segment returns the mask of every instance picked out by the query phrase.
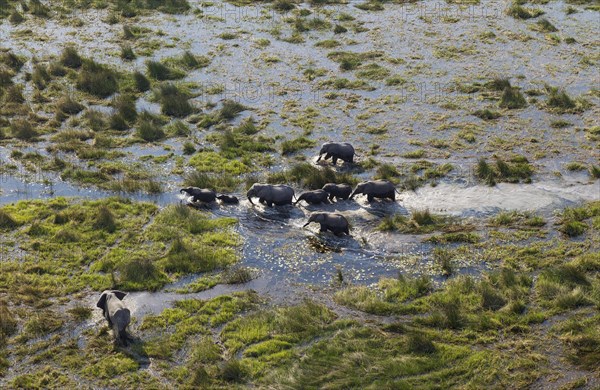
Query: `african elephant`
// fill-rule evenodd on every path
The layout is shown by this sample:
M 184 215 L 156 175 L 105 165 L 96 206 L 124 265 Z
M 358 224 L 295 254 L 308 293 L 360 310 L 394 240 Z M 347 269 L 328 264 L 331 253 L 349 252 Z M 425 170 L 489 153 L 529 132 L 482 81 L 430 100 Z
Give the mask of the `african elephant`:
M 236 196 L 230 195 L 221 194 L 216 197 L 218 199 L 223 203 L 226 204 L 237 204 L 239 203 L 239 199 Z
M 363 194 L 367 195 L 368 202 L 372 202 L 374 198 L 378 198 L 383 199 L 388 198 L 395 202 L 395 193 L 397 192 L 394 186 L 390 181 L 384 180 L 370 180 L 358 184 L 349 199 L 353 199 L 355 195 L 359 194 Z
M 294 204 L 296 204 L 303 200 L 309 204 L 313 204 L 330 203 L 328 199 L 328 193 L 321 189 L 316 190 L 304 192 L 299 196 Z
M 215 201 L 217 195 L 215 191 L 208 189 L 202 189 L 195 187 L 188 187 L 180 189 L 180 193 L 186 193 L 190 196 L 192 196 L 192 201 L 195 202 L 200 201 L 208 203 Z
M 329 194 L 329 199 L 331 202 L 334 198 L 341 199 L 345 200 L 349 198 L 352 191 L 352 187 L 348 184 L 343 184 L 327 183 L 321 188 Z
M 127 344 L 128 337 L 126 329 L 130 322 L 130 310 L 123 304 L 122 299 L 128 294 L 117 290 L 105 290 L 102 294 L 96 306 L 103 310 L 103 315 L 108 322 L 108 324 L 113 330 L 114 335 L 121 344 L 126 346 Z
M 346 218 L 343 215 L 336 213 L 318 212 L 312 214 L 309 218 L 307 223 L 302 227 L 305 227 L 312 222 L 316 222 L 320 223 L 320 232 L 324 232 L 328 230 L 336 235 L 340 235 L 343 233 L 349 235 L 349 224 Z
M 328 142 L 323 144 L 320 150 L 319 155 L 317 162 L 320 161 L 322 155 L 325 154 L 324 160 L 331 158 L 333 165 L 336 165 L 338 158 L 348 163 L 353 163 L 353 160 L 355 152 L 353 146 L 348 143 Z
M 247 197 L 250 203 L 254 205 L 251 198 L 254 197 L 258 197 L 260 203 L 266 204 L 270 207 L 273 205 L 281 205 L 292 204 L 292 199 L 294 195 L 294 190 L 290 187 L 286 185 L 273 185 L 269 184 L 255 183 L 251 187 L 247 192 Z

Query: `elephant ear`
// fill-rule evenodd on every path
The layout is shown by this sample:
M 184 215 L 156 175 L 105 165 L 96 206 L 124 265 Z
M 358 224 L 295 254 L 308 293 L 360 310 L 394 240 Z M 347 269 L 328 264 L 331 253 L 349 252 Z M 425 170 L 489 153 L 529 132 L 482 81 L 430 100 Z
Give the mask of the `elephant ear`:
M 122 300 L 127 294 L 127 293 L 117 290 L 112 290 L 111 292 L 120 300 Z
M 105 310 L 106 300 L 107 292 L 103 292 L 96 306 L 101 309 Z

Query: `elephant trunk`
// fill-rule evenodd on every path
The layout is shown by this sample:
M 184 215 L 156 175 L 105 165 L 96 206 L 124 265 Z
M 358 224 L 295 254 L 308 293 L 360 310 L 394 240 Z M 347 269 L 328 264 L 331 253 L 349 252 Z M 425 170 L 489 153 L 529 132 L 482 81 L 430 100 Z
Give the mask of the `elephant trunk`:
M 321 160 L 322 154 L 319 154 L 318 158 L 317 158 L 316 162 L 319 162 Z
M 303 225 L 303 228 L 309 225 L 311 222 L 310 221 L 308 222 L 307 223 Z
M 251 204 L 254 205 L 253 200 L 252 202 L 252 197 L 251 196 L 247 196 L 248 199 Z
M 352 200 L 353 200 L 354 197 L 358 192 L 359 194 L 358 190 L 354 190 L 349 199 Z
M 181 189 L 180 192 L 180 194 L 186 192 L 187 193 L 186 189 Z

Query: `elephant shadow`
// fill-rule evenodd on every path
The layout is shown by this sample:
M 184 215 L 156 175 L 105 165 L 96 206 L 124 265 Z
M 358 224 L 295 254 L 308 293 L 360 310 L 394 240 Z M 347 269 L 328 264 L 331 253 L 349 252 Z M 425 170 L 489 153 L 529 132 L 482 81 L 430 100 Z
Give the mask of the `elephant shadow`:
M 291 219 L 303 218 L 305 215 L 303 211 L 296 207 L 289 205 L 266 207 L 256 205 L 248 208 L 248 214 L 250 218 L 257 218 L 263 221 L 279 222 L 286 225 Z
M 364 202 L 367 204 L 356 203 L 358 207 L 362 209 L 366 212 L 374 216 L 382 218 L 387 216 L 396 215 L 394 214 L 408 215 L 409 213 L 405 207 L 401 205 L 399 199 L 394 202 L 390 200 L 379 200 L 377 199 L 371 202 Z

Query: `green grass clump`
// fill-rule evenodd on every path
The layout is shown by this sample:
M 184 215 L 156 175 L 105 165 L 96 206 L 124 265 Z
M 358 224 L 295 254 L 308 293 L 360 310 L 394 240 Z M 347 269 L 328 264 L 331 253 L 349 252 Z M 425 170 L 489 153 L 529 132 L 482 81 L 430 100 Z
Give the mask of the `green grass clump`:
M 309 163 L 302 163 L 292 166 L 290 169 L 268 175 L 267 182 L 274 184 L 288 184 L 292 182 L 296 183 L 303 187 L 313 190 L 322 188 L 326 183 L 340 183 L 355 184 L 359 181 L 347 173 L 338 173 L 328 167 L 323 168 L 319 168 Z
M 588 225 L 584 221 L 588 219 L 600 216 L 600 202 L 591 202 L 587 204 L 579 207 L 568 208 L 564 209 L 560 215 L 559 226 L 560 224 L 559 231 L 569 237 L 576 237 L 581 235 L 588 229 Z
M 492 111 L 488 109 L 483 109 L 485 110 L 478 110 L 473 113 L 474 116 L 481 118 L 479 119 L 487 120 L 491 120 L 499 118 L 502 115 L 496 111 Z
M 184 179 L 184 186 L 191 186 L 201 188 L 206 188 L 213 189 L 218 192 L 231 192 L 237 189 L 240 183 L 240 180 L 229 174 L 223 173 L 215 175 L 204 172 L 194 171 L 187 174 Z
M 396 183 L 398 182 L 398 178 L 402 175 L 400 173 L 394 165 L 385 163 L 387 164 L 382 164 L 378 166 L 374 176 L 372 177 L 375 179 L 381 179 L 390 181 Z
M 461 230 L 460 226 L 454 221 L 441 215 L 431 214 L 429 210 L 413 210 L 411 214 L 410 218 L 400 214 L 395 214 L 391 216 L 386 216 L 378 226 L 378 230 L 385 231 L 395 231 L 403 233 L 420 234 L 429 233 L 436 230 L 444 229 Z M 469 228 L 465 224 L 464 229 Z
M 12 136 L 18 139 L 26 141 L 31 141 L 38 137 L 39 133 L 36 131 L 28 120 L 21 119 L 17 120 L 13 120 L 10 125 L 10 129 Z
M 147 142 L 154 142 L 162 139 L 166 136 L 160 124 L 155 121 L 147 119 L 142 119 L 137 126 L 136 135 L 143 140 Z
M 550 22 L 546 19 L 545 18 L 538 20 L 535 24 L 534 29 L 541 32 L 555 32 L 559 30 Z
M 299 150 L 314 147 L 316 142 L 305 137 L 306 136 L 302 136 L 291 140 L 287 140 L 281 143 L 281 155 L 288 155 L 296 152 Z
M 546 85 L 546 90 L 548 94 L 548 97 L 545 103 L 546 107 L 553 111 L 560 113 L 576 113 L 584 111 L 589 105 L 589 103 L 582 99 L 573 99 L 562 89 Z
M 194 109 L 188 99 L 191 97 L 186 93 L 173 84 L 163 84 L 154 92 L 160 102 L 161 106 L 161 112 L 166 115 L 182 118 L 187 116 L 194 112 Z
M 160 62 L 154 61 L 147 61 L 146 66 L 148 74 L 150 77 L 160 81 L 180 79 L 185 77 L 185 73 L 180 70 L 172 68 Z
M 137 118 L 137 111 L 135 101 L 135 97 L 131 95 L 125 94 L 120 94 L 114 98 L 111 103 L 112 107 L 116 110 L 117 114 L 124 120 L 129 123 L 133 123 Z
M 94 222 L 93 226 L 95 229 L 108 231 L 106 232 L 110 233 L 114 233 L 117 229 L 116 220 L 115 222 L 115 217 L 108 207 L 103 205 L 98 209 L 98 213 Z
M 226 120 L 230 120 L 236 117 L 240 113 L 248 109 L 246 107 L 238 102 L 231 100 L 224 101 L 220 110 L 219 111 L 219 118 Z
M 509 109 L 517 109 L 525 107 L 527 104 L 526 100 L 522 93 L 516 88 L 512 87 L 508 87 L 504 89 L 501 99 L 499 103 L 499 107 Z
M 57 102 L 56 106 L 58 111 L 65 115 L 73 115 L 77 114 L 82 111 L 85 107 L 81 104 L 73 99 L 72 95 L 66 95 Z
M 545 13 L 541 9 L 523 7 L 517 0 L 506 10 L 508 15 L 518 19 L 529 19 L 537 17 Z
M 143 74 L 137 71 L 133 73 L 133 78 L 135 86 L 137 91 L 142 92 L 148 91 L 150 88 L 151 84 L 147 77 Z
M 213 173 L 227 173 L 237 175 L 251 171 L 251 166 L 244 162 L 239 160 L 228 158 L 214 151 L 203 150 L 198 152 L 191 157 L 189 161 L 189 164 L 200 172 Z
M 0 301 L 0 342 L 4 336 L 9 336 L 13 334 L 17 331 L 17 325 L 18 323 L 14 315 L 8 307 L 5 301 Z
M 0 229 L 3 229 L 12 230 L 19 226 L 19 224 L 9 213 L 4 210 L 0 209 Z
M 15 72 L 19 72 L 24 64 L 26 62 L 21 58 L 10 51 L 0 54 L 0 64 L 3 64 Z
M 123 60 L 128 61 L 132 61 L 136 59 L 137 57 L 134 52 L 131 46 L 129 45 L 125 45 L 121 46 L 121 53 L 120 55 Z
M 96 97 L 105 98 L 113 94 L 118 91 L 117 73 L 113 70 L 104 65 L 95 62 L 91 60 L 85 60 L 82 66 L 77 79 L 76 85 L 79 90 L 86 92 Z
M 477 178 L 482 181 L 491 186 L 495 185 L 498 181 L 502 182 L 517 183 L 522 181 L 527 183 L 531 181 L 531 176 L 533 175 L 534 169 L 524 157 L 520 156 L 515 156 L 507 162 L 497 157 L 495 166 L 488 164 L 486 160 L 482 158 L 478 162 L 475 173 Z
M 67 46 L 62 52 L 59 60 L 62 65 L 69 68 L 76 69 L 81 67 L 83 62 L 81 57 L 75 48 L 71 46 Z

